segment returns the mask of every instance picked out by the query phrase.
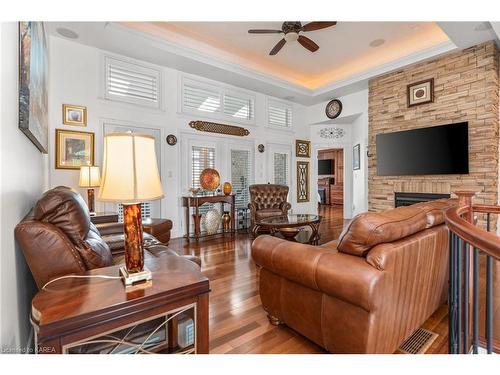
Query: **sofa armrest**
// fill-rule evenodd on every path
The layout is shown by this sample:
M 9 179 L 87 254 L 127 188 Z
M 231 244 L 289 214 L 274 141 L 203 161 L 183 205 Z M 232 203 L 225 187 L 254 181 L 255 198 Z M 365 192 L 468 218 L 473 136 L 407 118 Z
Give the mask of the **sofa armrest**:
M 384 272 L 380 271 L 368 264 L 364 258 L 333 251 L 329 249 L 291 242 L 269 236 L 260 236 L 252 243 L 252 257 L 258 265 L 286 279 L 358 306 L 367 311 L 371 311 L 381 304 L 377 286 L 385 276 Z
M 124 228 L 123 223 L 117 222 L 112 222 L 114 223 L 110 223 L 96 224 L 96 228 L 97 228 L 101 236 L 119 234 L 123 234 L 124 232 Z

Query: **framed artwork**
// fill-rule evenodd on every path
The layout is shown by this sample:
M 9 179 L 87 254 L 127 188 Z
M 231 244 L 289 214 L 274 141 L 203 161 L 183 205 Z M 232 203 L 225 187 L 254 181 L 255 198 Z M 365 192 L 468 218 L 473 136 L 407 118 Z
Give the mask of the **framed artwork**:
M 310 141 L 302 140 L 296 140 L 296 157 L 304 157 L 309 158 L 310 156 Z
M 81 166 L 90 165 L 94 165 L 94 133 L 87 132 L 73 131 L 61 129 L 56 129 L 56 151 L 55 155 L 56 159 L 55 169 L 72 169 L 79 170 Z
M 19 128 L 42 153 L 47 153 L 48 147 L 48 60 L 47 38 L 43 22 L 19 22 Z
M 82 126 L 84 127 L 87 126 L 87 108 L 83 106 L 71 105 L 67 104 L 63 104 L 63 124 L 67 125 Z
M 359 170 L 360 168 L 360 144 L 358 144 L 353 147 L 353 170 Z
M 300 203 L 309 202 L 309 162 L 305 161 L 297 161 L 297 202 Z
M 434 101 L 434 97 L 433 93 L 434 89 L 434 80 L 435 79 L 431 78 L 426 80 L 421 81 L 407 85 L 407 106 L 410 107 L 423 104 L 432 102 Z

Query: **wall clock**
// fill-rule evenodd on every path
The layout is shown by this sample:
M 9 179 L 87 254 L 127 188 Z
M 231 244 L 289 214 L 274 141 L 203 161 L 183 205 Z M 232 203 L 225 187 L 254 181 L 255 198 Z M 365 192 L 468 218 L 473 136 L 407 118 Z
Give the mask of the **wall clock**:
M 177 142 L 177 137 L 175 135 L 171 134 L 169 134 L 166 139 L 167 143 L 171 146 L 175 145 Z
M 338 117 L 341 113 L 342 109 L 342 105 L 341 101 L 337 99 L 332 99 L 326 106 L 325 113 L 326 111 L 326 116 L 331 119 L 334 119 Z

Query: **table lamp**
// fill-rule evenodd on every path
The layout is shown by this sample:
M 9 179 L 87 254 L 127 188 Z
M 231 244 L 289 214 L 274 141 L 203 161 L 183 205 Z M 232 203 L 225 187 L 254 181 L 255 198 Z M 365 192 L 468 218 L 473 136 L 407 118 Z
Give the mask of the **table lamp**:
M 89 211 L 91 216 L 95 216 L 95 210 L 94 187 L 100 187 L 100 172 L 98 166 L 82 166 L 80 169 L 79 186 L 87 188 L 87 202 Z
M 121 203 L 123 207 L 123 218 L 125 241 L 125 267 L 121 267 L 120 271 L 126 286 L 142 281 L 151 280 L 151 272 L 144 266 L 143 233 L 142 229 L 141 202 L 160 199 L 164 196 L 158 170 L 155 149 L 155 140 L 153 136 L 128 133 L 110 133 L 104 137 L 103 171 L 98 200 L 106 202 Z

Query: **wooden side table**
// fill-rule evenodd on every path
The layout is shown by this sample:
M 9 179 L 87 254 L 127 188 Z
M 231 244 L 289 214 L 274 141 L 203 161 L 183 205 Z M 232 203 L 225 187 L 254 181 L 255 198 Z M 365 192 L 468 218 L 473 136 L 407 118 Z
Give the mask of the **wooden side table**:
M 186 233 L 184 237 L 189 241 L 190 238 L 194 238 L 198 242 L 200 238 L 213 236 L 222 234 L 224 235 L 230 233 L 233 237 L 236 232 L 235 225 L 236 219 L 236 213 L 235 194 L 229 195 L 204 195 L 186 196 L 182 197 L 182 204 L 185 209 Z M 231 223 L 229 231 L 219 231 L 214 234 L 207 234 L 202 232 L 200 227 L 201 217 L 199 211 L 199 207 L 206 203 L 217 203 L 221 204 L 221 215 L 224 210 L 224 204 L 229 204 L 231 207 Z M 194 232 L 191 234 L 190 227 L 190 223 L 191 209 L 193 209 Z
M 144 232 L 146 232 L 150 234 L 156 238 L 161 242 L 167 246 L 171 238 L 172 220 L 166 219 L 153 218 L 143 219 L 142 223 Z
M 165 255 L 158 257 L 146 256 L 146 265 L 153 275 L 150 285 L 139 285 L 127 290 L 120 279 L 106 279 L 94 277 L 98 275 L 119 276 L 119 266 L 115 266 L 91 270 L 84 274 L 95 278 L 70 278 L 58 280 L 36 294 L 32 302 L 31 320 L 35 333 L 35 344 L 38 353 L 149 353 L 153 352 L 168 353 L 208 353 L 208 307 L 209 281 L 201 272 L 196 264 L 182 257 Z M 177 330 L 188 328 L 193 340 L 179 344 Z M 184 323 L 192 319 L 190 326 Z
M 95 224 L 100 224 L 104 223 L 117 222 L 119 218 L 118 213 L 114 212 L 97 212 L 96 214 L 90 217 L 91 222 Z

